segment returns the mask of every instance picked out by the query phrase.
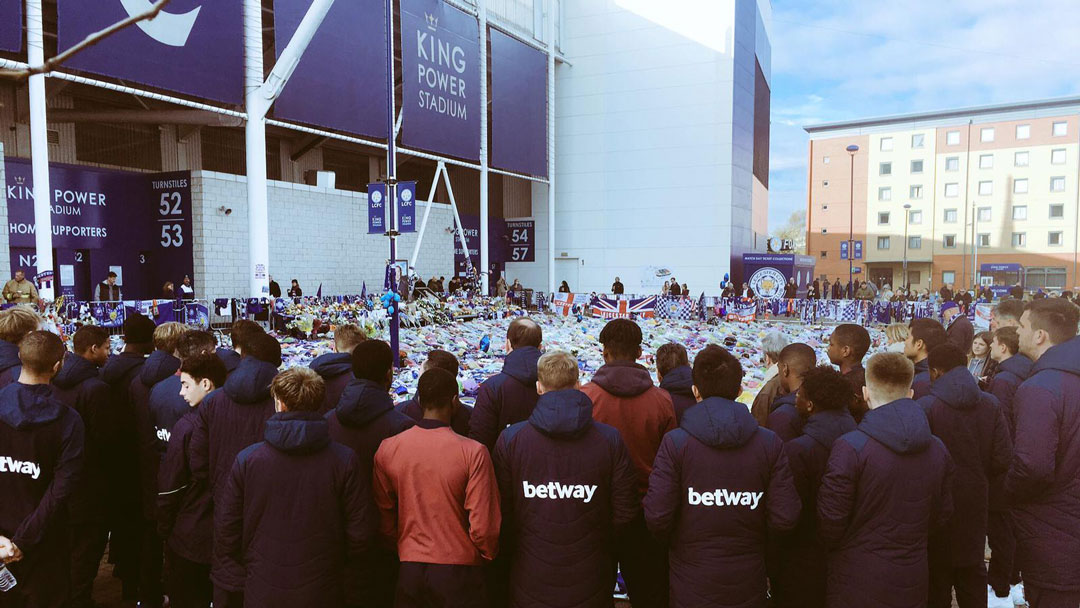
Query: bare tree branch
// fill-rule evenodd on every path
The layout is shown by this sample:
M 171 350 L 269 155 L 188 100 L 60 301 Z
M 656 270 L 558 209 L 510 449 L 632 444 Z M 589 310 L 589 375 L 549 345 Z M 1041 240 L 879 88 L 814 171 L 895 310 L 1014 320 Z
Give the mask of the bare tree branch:
M 82 41 L 63 52 L 47 60 L 41 66 L 30 66 L 24 69 L 0 69 L 0 79 L 20 81 L 28 79 L 32 75 L 51 72 L 59 67 L 66 61 L 83 50 L 95 45 L 116 33 L 139 22 L 154 19 L 172 0 L 157 0 L 148 10 L 138 15 L 131 16 L 104 29 L 89 35 Z

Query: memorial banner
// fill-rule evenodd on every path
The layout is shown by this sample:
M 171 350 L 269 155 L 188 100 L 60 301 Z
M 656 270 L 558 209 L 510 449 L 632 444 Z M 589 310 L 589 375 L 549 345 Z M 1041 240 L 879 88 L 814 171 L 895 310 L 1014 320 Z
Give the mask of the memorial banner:
M 386 231 L 386 185 L 379 183 L 368 184 L 368 234 L 384 234 Z
M 491 67 L 491 165 L 506 170 L 537 176 L 548 176 L 547 160 L 547 58 L 544 53 L 496 29 L 490 29 Z
M 397 212 L 398 232 L 403 233 L 410 233 L 416 231 L 416 208 L 415 203 L 416 181 L 408 181 L 397 183 Z
M 23 14 L 23 0 L 0 0 L 0 50 L 4 51 L 19 52 L 22 48 Z

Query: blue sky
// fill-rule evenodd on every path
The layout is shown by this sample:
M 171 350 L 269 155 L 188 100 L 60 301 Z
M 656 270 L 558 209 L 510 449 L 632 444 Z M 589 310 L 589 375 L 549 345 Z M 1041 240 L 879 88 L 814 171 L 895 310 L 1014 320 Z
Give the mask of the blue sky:
M 914 0 L 886 3 L 875 0 L 773 0 L 769 231 L 782 226 L 793 211 L 805 208 L 808 147 L 803 125 L 866 117 L 1046 98 L 1080 94 L 1080 3 L 1075 0 Z

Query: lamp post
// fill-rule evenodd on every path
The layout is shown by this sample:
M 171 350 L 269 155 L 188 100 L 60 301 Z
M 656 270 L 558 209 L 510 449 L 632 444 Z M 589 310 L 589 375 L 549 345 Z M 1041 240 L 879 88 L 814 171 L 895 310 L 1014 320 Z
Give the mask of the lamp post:
M 911 203 L 906 203 L 903 207 L 905 211 L 904 251 L 902 271 L 903 279 L 903 286 L 906 290 L 908 282 L 908 262 L 907 258 L 908 248 L 908 227 L 910 216 Z
M 856 144 L 851 144 L 846 149 L 851 159 L 850 168 L 849 229 L 848 249 L 849 271 L 849 278 L 848 287 L 850 290 L 853 286 L 853 269 L 854 247 L 853 228 L 854 206 L 853 192 L 854 188 L 854 157 L 859 148 Z M 853 297 L 853 293 L 848 296 Z

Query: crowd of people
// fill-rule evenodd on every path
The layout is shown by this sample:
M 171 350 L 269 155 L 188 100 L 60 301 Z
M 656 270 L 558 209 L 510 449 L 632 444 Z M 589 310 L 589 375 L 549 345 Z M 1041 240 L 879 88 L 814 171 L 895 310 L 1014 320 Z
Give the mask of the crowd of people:
M 634 608 L 709 606 L 951 606 L 954 590 L 960 607 L 1012 605 L 1019 588 L 1032 608 L 1077 608 L 1080 594 L 1080 310 L 1063 298 L 1002 302 L 995 311 L 993 333 L 976 337 L 954 303 L 943 310 L 947 325 L 923 318 L 885 332 L 899 346 L 870 356 L 871 336 L 861 325 L 841 324 L 830 334 L 827 365 L 810 346 L 770 334 L 764 343 L 771 376 L 751 408 L 736 402 L 744 376 L 742 362 L 721 345 L 708 345 L 692 359 L 681 344 L 667 343 L 656 352 L 657 385 L 642 360 L 642 330 L 631 319 L 610 320 L 599 335 L 605 364 L 583 386 L 576 357 L 564 351 L 542 352 L 543 328 L 527 317 L 508 324 L 504 368 L 482 384 L 473 408 L 460 402 L 457 357 L 441 349 L 426 353 L 415 395 L 396 405 L 389 392 L 394 373 L 391 347 L 351 325 L 335 329 L 334 352 L 282 372 L 281 345 L 257 323 L 241 320 L 232 326 L 232 349 L 219 348 L 215 334 L 133 315 L 124 321 L 124 351 L 110 356 L 107 331 L 88 325 L 75 332 L 70 350 L 27 306 L 0 311 L 0 558 L 19 582 L 0 598 L 0 606 L 92 606 L 91 592 L 105 548 L 127 596 L 145 606 L 191 607 L 296 606 L 611 606 L 618 571 Z M 983 561 L 987 538 L 993 553 L 988 574 Z

